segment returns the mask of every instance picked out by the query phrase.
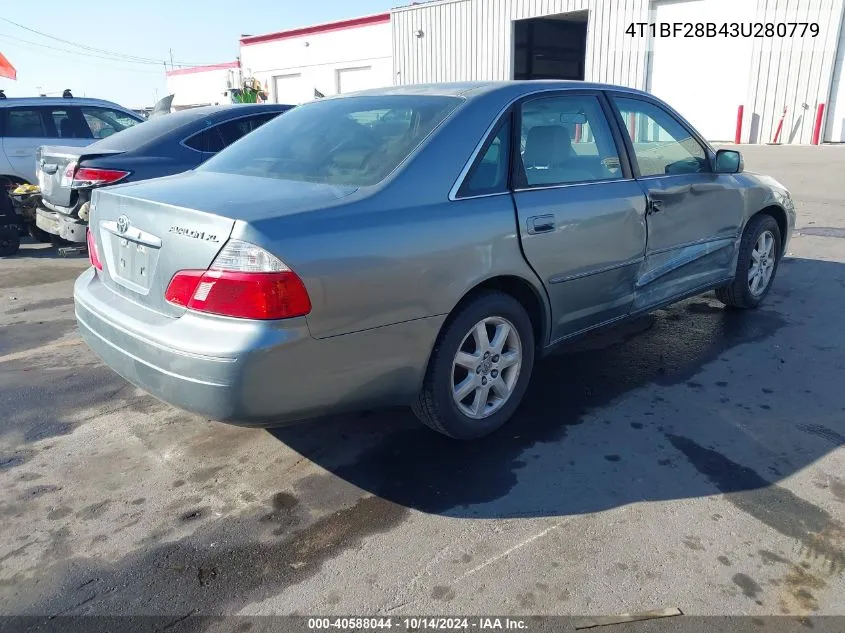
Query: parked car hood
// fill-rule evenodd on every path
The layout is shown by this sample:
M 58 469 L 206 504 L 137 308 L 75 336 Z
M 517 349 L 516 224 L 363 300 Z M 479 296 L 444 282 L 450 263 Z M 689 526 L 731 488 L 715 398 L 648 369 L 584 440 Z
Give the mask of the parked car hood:
M 328 207 L 359 190 L 354 186 L 342 186 L 202 171 L 191 171 L 180 174 L 109 187 L 116 194 L 224 216 L 235 220 L 254 221 Z

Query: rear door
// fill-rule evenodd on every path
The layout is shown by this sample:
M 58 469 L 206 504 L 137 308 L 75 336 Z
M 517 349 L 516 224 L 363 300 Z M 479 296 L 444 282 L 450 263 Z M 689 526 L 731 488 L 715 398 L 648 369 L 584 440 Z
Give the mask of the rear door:
M 71 146 L 83 146 L 92 142 L 91 136 L 83 122 L 78 108 L 71 106 L 21 106 L 5 109 L 5 127 L 2 142 L 4 151 L 17 176 L 33 183 L 37 181 L 36 166 L 36 156 L 39 145 L 60 143 Z
M 515 116 L 519 146 L 514 153 L 512 182 L 524 254 L 549 291 L 552 311 L 552 342 L 594 326 L 625 316 L 632 304 L 637 273 L 644 257 L 646 235 L 644 194 L 631 176 L 619 131 L 609 116 L 610 109 L 603 94 L 587 91 L 569 91 L 532 97 L 518 105 Z
M 649 98 L 618 93 L 610 96 L 632 159 L 635 174 L 648 200 L 647 226 L 648 240 L 645 263 L 637 284 L 636 309 L 648 308 L 731 276 L 735 244 L 743 219 L 743 191 L 735 175 L 712 173 L 710 151 L 690 127 L 658 102 Z

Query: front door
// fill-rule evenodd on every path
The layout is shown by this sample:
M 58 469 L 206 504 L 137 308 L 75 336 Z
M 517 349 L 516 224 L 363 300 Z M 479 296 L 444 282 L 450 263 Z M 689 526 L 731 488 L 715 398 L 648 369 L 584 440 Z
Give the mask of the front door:
M 525 256 L 545 285 L 551 302 L 553 342 L 627 314 L 633 301 L 635 281 L 643 261 L 646 237 L 645 218 L 645 198 L 639 186 L 631 177 L 622 149 L 621 135 L 608 122 L 609 106 L 599 93 L 569 92 L 532 98 L 517 107 L 515 119 L 520 147 L 514 154 L 513 188 L 520 232 Z
M 732 276 L 736 244 L 742 224 L 743 210 L 742 190 L 735 175 L 712 173 L 711 153 L 682 121 L 661 105 L 646 98 L 616 94 L 611 96 L 632 155 L 634 169 L 648 203 L 647 221 L 648 235 L 645 263 L 638 277 L 634 310 L 645 309 L 720 281 Z

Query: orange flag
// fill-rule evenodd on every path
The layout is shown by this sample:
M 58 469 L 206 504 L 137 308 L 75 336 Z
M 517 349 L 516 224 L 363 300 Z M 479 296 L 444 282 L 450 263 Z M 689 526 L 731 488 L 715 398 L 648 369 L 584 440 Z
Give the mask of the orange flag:
M 0 53 L 0 77 L 4 77 L 9 79 L 16 80 L 16 69 L 12 65 L 2 53 Z

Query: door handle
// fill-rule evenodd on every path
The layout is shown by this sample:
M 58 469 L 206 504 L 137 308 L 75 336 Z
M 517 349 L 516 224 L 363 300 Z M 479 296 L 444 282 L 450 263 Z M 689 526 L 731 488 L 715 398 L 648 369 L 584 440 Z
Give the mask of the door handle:
M 529 234 L 535 234 L 549 232 L 553 231 L 555 228 L 555 220 L 554 215 L 549 214 L 547 215 L 529 217 L 527 220 L 527 230 Z
M 647 215 L 655 214 L 663 211 L 663 201 L 658 199 L 651 199 L 651 197 L 648 201 L 647 210 Z

